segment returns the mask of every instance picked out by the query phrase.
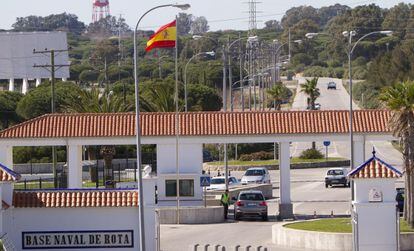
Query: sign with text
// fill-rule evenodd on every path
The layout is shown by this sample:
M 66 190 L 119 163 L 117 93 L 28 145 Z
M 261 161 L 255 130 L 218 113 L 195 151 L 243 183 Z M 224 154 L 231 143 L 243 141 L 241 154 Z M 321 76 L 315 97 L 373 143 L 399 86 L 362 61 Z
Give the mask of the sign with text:
M 102 231 L 68 231 L 56 232 L 52 231 L 42 232 L 22 232 L 22 241 L 23 249 L 79 249 L 102 248 L 108 249 L 117 248 L 115 249 L 124 248 L 134 248 L 133 230 L 124 230 L 118 231 L 104 230 Z

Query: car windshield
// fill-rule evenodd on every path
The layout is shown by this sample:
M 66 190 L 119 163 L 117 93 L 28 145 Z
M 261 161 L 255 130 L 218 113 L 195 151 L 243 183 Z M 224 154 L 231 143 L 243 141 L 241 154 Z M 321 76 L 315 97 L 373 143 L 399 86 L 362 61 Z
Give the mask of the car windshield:
M 242 193 L 244 194 L 240 194 L 239 200 L 245 200 L 256 201 L 260 201 L 264 200 L 263 195 L 258 193 Z
M 327 174 L 328 175 L 343 175 L 343 171 L 341 170 L 329 170 Z
M 211 184 L 224 184 L 225 183 L 225 179 L 223 178 L 214 178 L 211 180 Z
M 260 169 L 250 169 L 252 170 L 247 170 L 245 174 L 247 176 L 261 176 L 265 174 L 265 171 Z

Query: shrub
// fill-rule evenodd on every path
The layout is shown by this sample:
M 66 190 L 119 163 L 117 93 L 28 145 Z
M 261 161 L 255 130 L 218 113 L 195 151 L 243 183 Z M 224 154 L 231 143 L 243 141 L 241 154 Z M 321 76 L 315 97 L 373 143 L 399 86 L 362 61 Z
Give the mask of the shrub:
M 305 159 L 322 159 L 324 157 L 322 153 L 318 150 L 316 149 L 311 149 L 313 148 L 305 150 L 301 153 L 300 158 Z
M 273 153 L 271 152 L 259 151 L 261 152 L 257 152 L 249 154 L 242 154 L 239 159 L 242 161 L 247 161 L 262 160 L 266 160 L 273 159 Z

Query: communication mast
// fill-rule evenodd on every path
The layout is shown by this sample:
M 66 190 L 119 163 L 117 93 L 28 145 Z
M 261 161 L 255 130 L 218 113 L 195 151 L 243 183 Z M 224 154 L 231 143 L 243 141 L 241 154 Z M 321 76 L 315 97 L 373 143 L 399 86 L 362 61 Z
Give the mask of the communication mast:
M 105 18 L 110 15 L 109 0 L 92 0 L 93 5 L 92 18 L 92 22 L 96 22 L 100 20 Z
M 257 4 L 260 3 L 255 0 L 249 0 L 247 3 L 249 7 L 249 12 L 248 10 L 249 16 L 249 30 L 248 32 L 249 36 L 254 36 L 256 32 L 257 28 Z

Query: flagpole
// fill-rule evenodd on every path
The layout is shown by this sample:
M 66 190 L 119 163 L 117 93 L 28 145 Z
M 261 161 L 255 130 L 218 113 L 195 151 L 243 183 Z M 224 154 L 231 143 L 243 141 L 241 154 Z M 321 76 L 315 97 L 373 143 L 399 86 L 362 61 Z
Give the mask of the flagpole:
M 176 17 L 176 31 L 175 52 L 175 103 L 176 107 L 175 121 L 176 143 L 176 194 L 177 206 L 176 210 L 177 224 L 180 224 L 180 214 L 179 210 L 180 206 L 180 188 L 179 179 L 180 175 L 179 170 L 179 138 L 180 130 L 179 126 L 180 124 L 179 117 L 179 113 L 178 86 L 179 88 L 178 81 L 178 26 L 177 15 Z

